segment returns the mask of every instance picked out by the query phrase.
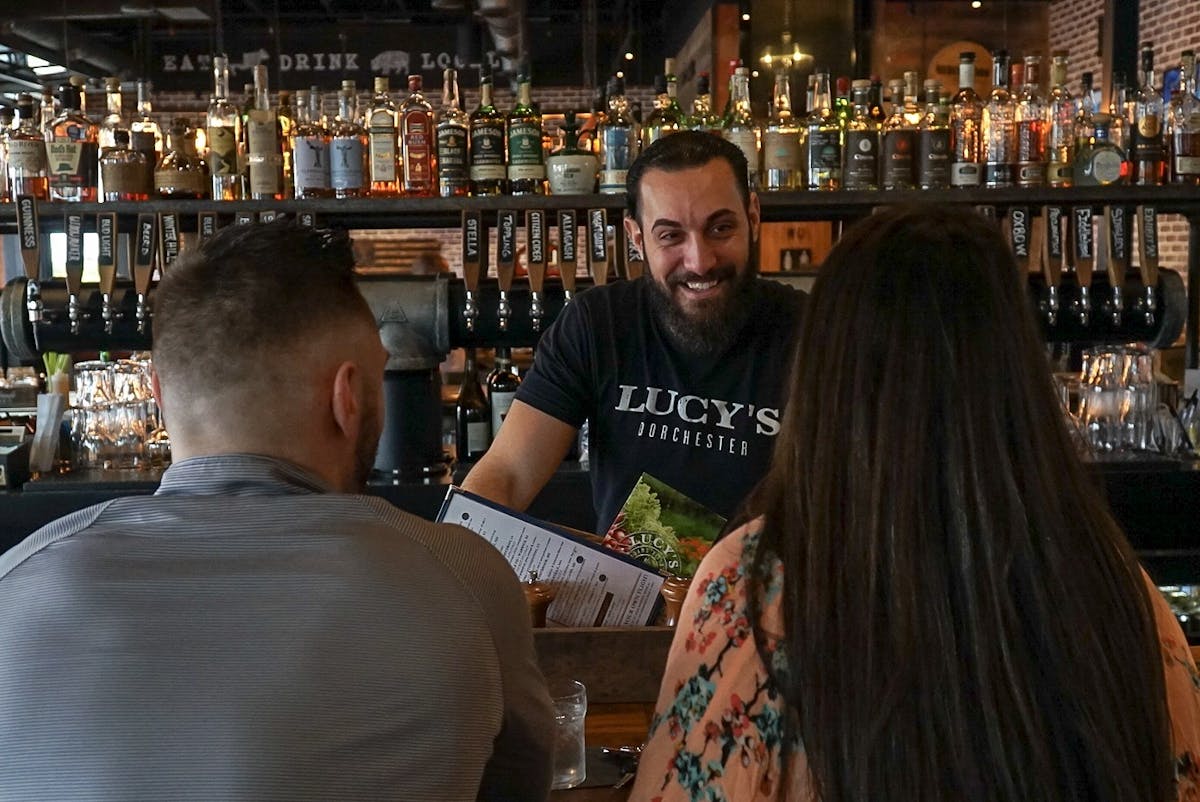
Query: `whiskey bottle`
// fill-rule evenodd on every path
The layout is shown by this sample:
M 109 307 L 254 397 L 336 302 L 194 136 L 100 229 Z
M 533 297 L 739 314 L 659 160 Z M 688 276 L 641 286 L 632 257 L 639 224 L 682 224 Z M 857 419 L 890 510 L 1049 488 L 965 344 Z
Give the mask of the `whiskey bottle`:
M 1125 163 L 1125 155 L 1118 146 L 1110 138 L 1112 118 L 1109 114 L 1098 113 L 1093 116 L 1093 131 L 1085 143 L 1081 145 L 1076 157 L 1073 173 L 1073 186 L 1104 186 L 1126 182 Z
M 939 81 L 931 79 L 924 82 L 924 111 L 918 128 L 915 178 L 918 186 L 923 189 L 942 189 L 950 186 L 951 154 L 950 130 L 947 107 L 940 102 L 941 85 Z
M 801 129 L 792 111 L 789 76 L 787 70 L 780 70 L 776 75 L 771 111 L 767 126 L 763 133 L 762 145 L 763 155 L 763 189 L 770 191 L 791 191 L 803 188 L 801 144 Z
M 403 194 L 414 197 L 430 197 L 437 194 L 437 181 L 434 162 L 436 146 L 432 106 L 424 96 L 421 75 L 409 75 L 408 80 L 408 95 L 399 109 L 399 133 L 402 149 L 401 157 L 403 178 L 402 185 Z
M 357 122 L 355 113 L 356 99 L 354 88 L 344 86 L 339 95 L 339 109 L 331 128 L 330 157 L 330 182 L 336 198 L 364 197 L 367 193 L 366 172 L 367 142 L 367 131 Z
M 1161 185 L 1164 180 L 1165 157 L 1163 139 L 1164 106 L 1160 90 L 1155 83 L 1153 44 L 1146 43 L 1142 45 L 1141 56 L 1142 83 L 1137 93 L 1132 141 L 1132 182 L 1138 185 Z
M 278 116 L 271 109 L 269 96 L 267 66 L 258 64 L 253 70 L 255 99 L 254 106 L 249 112 L 247 126 L 247 140 L 248 146 L 247 161 L 250 195 L 254 200 L 283 200 L 282 154 Z
M 914 187 L 914 154 L 916 147 L 916 127 L 909 123 L 906 115 L 905 82 L 900 80 L 893 80 L 888 82 L 892 101 L 892 111 L 883 125 L 881 135 L 881 186 L 885 189 L 910 189 Z
M 871 81 L 863 79 L 852 82 L 853 108 L 852 115 L 846 126 L 844 145 L 843 187 L 850 190 L 878 189 L 879 153 L 879 126 L 870 116 L 870 103 Z
M 510 347 L 501 346 L 496 348 L 494 366 L 487 378 L 488 402 L 490 409 L 490 417 L 491 435 L 493 439 L 497 436 L 513 402 L 521 381 L 513 366 Z
M 64 83 L 59 91 L 63 110 L 51 123 L 45 134 L 51 201 L 92 202 L 97 201 L 98 155 L 98 127 L 83 114 L 82 92 L 79 86 Z
M 116 146 L 116 131 L 121 130 L 129 131 L 129 122 L 123 112 L 120 78 L 106 76 L 104 80 L 105 86 L 106 111 L 98 127 L 98 158 L 103 159 L 106 151 Z M 101 201 L 106 199 L 106 192 L 104 186 L 104 171 L 100 170 L 98 176 L 98 197 Z
M 884 109 L 883 94 L 883 83 L 880 77 L 873 75 L 870 80 L 871 87 L 869 97 L 869 116 L 881 130 L 884 123 L 887 119 L 888 115 Z
M 761 157 L 759 147 L 760 131 L 753 117 L 750 96 L 750 72 L 748 68 L 739 66 L 735 68 L 731 83 L 729 110 L 723 121 L 722 136 L 740 149 L 746 157 L 748 168 L 748 175 L 751 191 L 757 191 L 760 186 Z
M 1168 121 L 1168 142 L 1170 154 L 1170 179 L 1172 183 L 1200 185 L 1200 101 L 1195 94 L 1195 56 L 1193 50 L 1185 50 L 1181 55 L 1179 89 L 1172 99 Z
M 149 199 L 149 193 L 145 191 L 144 178 L 146 171 L 146 159 L 145 155 L 130 148 L 130 135 L 128 130 L 118 129 L 113 133 L 114 145 L 108 148 L 101 157 L 99 166 L 104 194 L 101 200 L 108 202 L 117 201 L 143 201 Z
M 593 152 L 578 147 L 578 137 L 579 127 L 574 110 L 569 110 L 564 114 L 563 137 L 563 145 L 552 153 L 547 160 L 548 179 L 551 191 L 554 195 L 571 194 L 587 194 L 593 192 L 596 184 L 597 168 L 597 160 Z
M 366 124 L 369 140 L 370 194 L 375 197 L 394 197 L 400 194 L 400 184 L 398 176 L 398 124 L 397 109 L 391 98 L 388 76 L 376 76 L 374 80 L 374 94 L 370 108 L 366 114 Z
M 7 171 L 6 180 L 10 195 L 14 198 L 20 195 L 30 195 L 40 200 L 49 200 L 49 182 L 47 170 L 47 155 L 45 137 L 39 128 L 34 99 L 30 94 L 20 94 L 17 101 L 17 126 L 9 135 L 7 146 Z
M 492 93 L 492 75 L 481 68 L 480 83 L 480 104 L 470 117 L 470 127 L 469 146 L 471 195 L 476 196 L 497 195 L 506 193 L 507 174 L 506 170 L 504 116 L 493 106 Z
M 292 156 L 293 151 L 292 139 L 296 122 L 296 114 L 291 101 L 292 96 L 290 91 L 280 90 L 278 94 L 279 101 L 276 112 L 281 152 L 281 178 L 283 197 L 289 199 L 294 197 L 294 186 Z
M 174 118 L 169 131 L 166 153 L 154 172 L 155 194 L 161 198 L 180 199 L 207 199 L 210 193 L 211 182 L 207 165 L 195 152 L 194 143 L 195 132 L 186 118 Z
M 490 448 L 492 438 L 490 412 L 479 378 L 475 348 L 466 348 L 465 353 L 465 363 L 462 382 L 456 403 L 456 424 L 457 456 L 459 462 L 476 461 Z
M 981 134 L 982 128 L 983 104 L 975 89 L 975 53 L 964 52 L 959 55 L 958 89 L 951 102 L 950 132 L 952 153 L 950 182 L 953 187 L 979 187 L 983 179 Z
M 507 174 L 510 192 L 515 195 L 544 193 L 545 167 L 542 145 L 542 117 L 532 105 L 529 75 L 519 75 L 517 80 L 518 86 L 516 105 L 507 116 L 507 138 L 508 160 Z
M 1107 111 L 1111 119 L 1111 141 L 1120 147 L 1128 160 L 1132 158 L 1133 133 L 1135 126 L 1136 102 L 1136 92 L 1131 93 L 1127 86 L 1125 73 L 1114 72 Z
M 643 147 L 648 146 L 663 136 L 679 131 L 684 127 L 684 116 L 677 99 L 677 78 L 675 74 L 675 59 L 669 58 L 665 60 L 665 73 L 661 76 L 656 76 L 656 92 L 660 87 L 657 79 L 661 78 L 661 91 L 656 101 L 656 108 L 642 128 L 643 138 Z
M 667 86 L 665 74 L 654 75 L 654 86 L 655 97 L 651 113 L 645 120 L 641 128 L 641 149 L 645 148 L 661 137 L 662 114 L 667 102 Z
M 311 91 L 299 90 L 297 94 L 297 118 L 291 140 L 294 198 L 301 199 L 327 198 L 333 196 L 330 174 L 330 141 L 328 133 L 320 123 L 320 91 L 314 86 Z
M 469 117 L 461 108 L 457 72 L 454 68 L 444 69 L 443 80 L 442 108 L 437 125 L 437 156 L 438 194 L 442 197 L 468 196 L 470 181 L 467 156 Z
M 238 161 L 238 144 L 241 138 L 241 120 L 238 108 L 228 99 L 229 76 L 227 56 L 217 56 L 213 58 L 214 82 L 214 93 L 209 105 L 206 124 L 206 139 L 208 147 L 208 160 L 211 179 L 213 200 L 240 200 L 242 196 L 242 181 Z
M 712 105 L 709 74 L 702 73 L 697 77 L 696 86 L 696 93 L 692 103 L 691 112 L 687 119 L 686 124 L 689 129 L 713 132 L 719 134 L 720 130 L 720 121 L 714 113 Z
M 149 194 L 154 192 L 154 171 L 165 154 L 164 140 L 162 130 L 152 115 L 151 87 L 147 81 L 139 80 L 137 84 L 137 111 L 130 125 L 130 147 L 146 155 L 147 173 L 145 179 L 145 185 Z M 203 191 L 207 197 L 208 188 Z
M 1051 91 L 1049 95 L 1046 138 L 1047 163 L 1047 183 L 1051 186 L 1071 186 L 1076 141 L 1075 127 L 1078 114 L 1076 101 L 1071 95 L 1067 85 L 1068 65 L 1068 54 L 1064 51 L 1057 51 L 1052 55 L 1051 78 Z
M 599 131 L 600 153 L 599 191 L 606 194 L 623 193 L 626 189 L 626 174 L 637 154 L 638 139 L 636 125 L 629 111 L 622 78 L 614 78 L 609 81 L 607 91 L 608 109 Z
M 61 105 L 58 98 L 54 95 L 54 87 L 50 83 L 42 86 L 42 92 L 39 110 L 39 130 L 44 133 L 48 130 L 51 124 L 61 111 Z
M 1008 187 L 1014 185 L 1016 169 L 1015 106 L 1008 86 L 1009 74 L 1009 59 L 1007 51 L 1000 50 L 993 53 L 993 85 L 983 110 L 982 146 L 984 166 L 984 185 L 989 188 Z
M 1081 76 L 1081 95 L 1077 107 L 1074 127 L 1075 133 L 1075 153 L 1089 141 L 1094 130 L 1093 118 L 1098 111 L 1093 88 L 1093 72 L 1084 72 Z
M 840 123 L 833 105 L 830 89 L 830 76 L 828 70 L 817 70 L 814 91 L 814 103 L 806 125 L 806 161 L 805 168 L 807 188 L 811 190 L 835 190 L 841 187 L 842 135 Z
M 1024 82 L 1021 88 L 1015 111 L 1015 123 L 1017 138 L 1017 185 L 1024 187 L 1044 186 L 1046 175 L 1046 159 L 1045 132 L 1048 109 L 1040 91 L 1041 69 L 1041 56 L 1025 56 L 1023 74 Z

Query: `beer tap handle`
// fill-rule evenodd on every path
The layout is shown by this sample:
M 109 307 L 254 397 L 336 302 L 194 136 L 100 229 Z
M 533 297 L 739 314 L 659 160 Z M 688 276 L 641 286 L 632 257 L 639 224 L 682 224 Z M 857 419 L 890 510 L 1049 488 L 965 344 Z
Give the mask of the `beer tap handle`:
M 1156 210 L 1151 206 L 1143 206 L 1136 209 L 1140 236 L 1139 244 L 1140 248 L 1139 270 L 1144 287 L 1144 296 L 1145 318 L 1147 325 L 1153 325 L 1157 310 L 1157 288 L 1159 268 L 1158 232 Z
M 486 231 L 481 214 L 477 211 L 464 210 L 462 214 L 462 246 L 465 293 L 465 300 L 463 312 L 467 332 L 475 332 L 478 313 L 477 298 L 481 276 L 486 274 Z
M 545 317 L 544 298 L 544 282 L 546 270 L 546 249 L 547 235 L 546 212 L 542 209 L 531 209 L 526 212 L 526 235 L 528 272 L 531 295 L 530 315 L 532 328 L 536 332 L 541 330 L 542 321 Z
M 102 213 L 97 215 L 96 225 L 98 244 L 98 265 L 99 287 L 101 294 L 101 315 L 106 333 L 112 333 L 115 314 L 112 304 L 112 297 L 115 281 L 117 265 L 117 215 L 113 213 Z
M 168 212 L 158 214 L 159 239 L 159 253 L 160 277 L 179 255 L 181 242 L 180 238 L 179 217 L 177 213 Z
M 1087 327 L 1090 323 L 1090 311 L 1091 307 L 1090 292 L 1092 282 L 1095 256 L 1093 225 L 1093 211 L 1091 207 L 1073 207 L 1071 224 L 1075 270 L 1080 288 L 1080 294 L 1077 312 L 1081 325 Z
M 64 228 L 66 244 L 65 272 L 68 295 L 68 316 L 71 334 L 78 334 L 82 315 L 80 300 L 84 267 L 83 240 L 83 215 L 78 213 L 69 212 L 64 215 Z
M 570 302 L 576 291 L 577 249 L 577 222 L 575 210 L 559 210 L 558 218 L 559 249 L 558 253 L 561 279 L 564 290 L 565 301 Z
M 1031 265 L 1030 230 L 1030 216 L 1029 207 L 1021 206 L 1015 206 L 1008 209 L 1007 226 L 1011 247 L 1018 265 L 1022 273 L 1028 273 Z
M 1128 210 L 1125 206 L 1114 205 L 1106 208 L 1105 213 L 1107 236 L 1108 257 L 1107 272 L 1112 291 L 1112 321 L 1114 326 L 1120 325 L 1124 307 L 1123 290 L 1130 261 L 1129 256 L 1131 223 Z
M 607 214 L 605 208 L 588 210 L 588 216 L 589 266 L 595 286 L 606 285 L 610 266 L 607 233 Z
M 40 232 L 37 203 L 31 195 L 21 195 L 16 198 L 18 231 L 22 261 L 25 275 L 27 279 L 26 290 L 26 305 L 28 317 L 31 323 L 39 323 L 42 318 L 43 306 L 40 294 Z
M 1047 286 L 1046 311 L 1048 323 L 1056 326 L 1060 307 L 1064 249 L 1063 240 L 1063 208 L 1058 206 L 1045 206 L 1042 215 L 1044 233 L 1043 244 L 1043 271 Z
M 517 214 L 515 210 L 502 210 L 497 213 L 498 238 L 497 259 L 497 268 L 499 291 L 498 317 L 500 331 L 508 331 L 512 311 L 509 296 L 512 288 L 516 264 L 516 236 Z
M 145 332 L 149 318 L 148 296 L 154 268 L 157 240 L 156 234 L 157 218 L 153 213 L 138 214 L 135 244 L 135 255 L 132 270 L 135 290 L 137 294 L 136 315 L 138 331 Z
M 218 215 L 214 212 L 202 212 L 198 214 L 197 223 L 197 235 L 198 241 L 202 242 L 215 234 L 218 228 Z M 302 213 L 302 216 L 306 215 L 311 219 L 312 213 Z

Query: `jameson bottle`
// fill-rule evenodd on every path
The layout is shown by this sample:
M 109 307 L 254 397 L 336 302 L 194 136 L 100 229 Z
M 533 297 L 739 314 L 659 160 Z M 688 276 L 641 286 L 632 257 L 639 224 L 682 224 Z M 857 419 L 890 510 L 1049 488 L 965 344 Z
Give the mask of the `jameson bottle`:
M 475 348 L 467 348 L 463 377 L 456 405 L 456 433 L 458 458 L 460 462 L 474 461 L 482 457 L 489 447 L 492 441 L 490 410 L 479 379 Z
M 494 367 L 487 378 L 488 400 L 490 408 L 491 435 L 493 439 L 497 436 L 504 421 L 512 405 L 518 388 L 521 382 L 513 366 L 510 348 L 502 346 L 496 349 Z
M 1009 90 L 1009 59 L 1007 51 L 999 50 L 993 53 L 993 86 L 983 110 L 983 131 L 984 185 L 989 188 L 1008 187 L 1015 183 L 1016 169 L 1015 104 Z
M 950 186 L 951 158 L 951 139 L 947 107 L 941 103 L 941 83 L 932 79 L 924 82 L 924 110 L 918 128 L 915 178 L 918 186 L 923 189 L 942 189 Z
M 763 133 L 762 147 L 763 151 L 763 188 L 768 191 L 788 191 L 800 189 L 803 185 L 803 176 L 801 156 L 801 131 L 791 107 L 789 77 L 787 71 L 782 70 L 776 74 L 770 119 Z
M 530 77 L 521 74 L 518 79 L 517 103 L 507 117 L 508 166 L 507 173 L 510 192 L 514 195 L 531 194 L 543 194 L 546 174 L 542 144 L 542 117 L 532 105 Z
M 830 88 L 830 76 L 827 70 L 820 70 L 815 74 L 814 102 L 811 112 L 807 117 L 806 156 L 805 170 L 808 190 L 835 190 L 840 187 L 842 157 L 840 121 L 834 108 Z
M 298 199 L 333 198 L 330 169 L 330 141 L 328 133 L 322 126 L 320 120 L 320 92 L 315 86 L 311 91 L 299 90 L 297 94 L 296 122 L 292 135 L 292 162 L 294 197 Z
M 443 80 L 442 109 L 436 126 L 438 193 L 441 197 L 467 196 L 469 190 L 469 178 L 467 157 L 469 117 L 461 108 L 457 72 L 454 68 L 444 69 Z
M 870 101 L 871 81 L 863 79 L 852 81 L 853 108 L 851 116 L 846 126 L 844 152 L 843 183 L 844 189 L 857 190 L 878 189 L 879 125 L 870 117 Z
M 399 195 L 400 189 L 397 166 L 397 110 L 390 96 L 389 79 L 385 76 L 377 76 L 374 80 L 374 96 L 366 118 L 369 146 L 370 194 L 375 197 L 393 197 Z
M 242 179 L 238 164 L 238 143 L 241 138 L 241 121 L 239 110 L 228 98 L 229 75 L 228 60 L 225 56 L 213 57 L 214 93 L 208 108 L 206 130 L 213 200 L 240 200 L 242 196 Z
M 367 134 L 364 128 L 357 123 L 355 111 L 356 96 L 353 87 L 344 85 L 339 95 L 339 109 L 330 130 L 330 183 L 336 198 L 364 197 L 368 194 L 367 173 L 365 164 L 367 156 Z
M 1140 185 L 1162 185 L 1165 175 L 1165 157 L 1163 135 L 1164 105 L 1160 89 L 1156 86 L 1155 79 L 1153 46 L 1150 42 L 1142 45 L 1141 58 L 1142 84 L 1137 93 L 1132 141 L 1133 183 Z
M 881 172 L 881 184 L 884 189 L 910 189 L 914 187 L 914 157 L 916 146 L 916 127 L 910 123 L 906 115 L 907 100 L 905 82 L 898 80 L 889 81 L 889 88 L 892 99 L 892 111 L 885 122 L 882 129 Z M 912 103 L 915 107 L 915 96 Z
M 209 197 L 211 182 L 207 164 L 195 153 L 194 144 L 195 131 L 190 127 L 188 118 L 174 118 L 168 133 L 166 153 L 154 172 L 155 193 L 159 198 L 182 199 L 205 199 Z
M 1047 159 L 1047 183 L 1053 187 L 1070 186 L 1071 182 L 1076 143 L 1075 128 L 1077 113 L 1077 104 L 1067 87 L 1068 57 L 1066 51 L 1057 51 L 1052 55 L 1051 78 L 1051 89 L 1048 101 L 1046 141 Z
M 492 75 L 481 68 L 480 83 L 480 105 L 470 116 L 469 155 L 470 192 L 474 196 L 498 195 L 506 192 L 507 176 L 505 158 L 505 119 L 492 103 Z
M 99 159 L 97 126 L 82 113 L 83 101 L 81 88 L 71 84 L 63 84 L 60 89 L 61 113 L 53 120 L 45 133 L 51 200 L 81 202 L 96 201 Z
M 951 102 L 951 116 L 950 127 L 952 156 L 950 182 L 953 187 L 978 187 L 983 180 L 981 135 L 983 111 L 983 104 L 975 89 L 975 54 L 971 52 L 962 52 L 959 58 L 959 88 Z
M 49 200 L 49 181 L 47 173 L 47 154 L 44 134 L 39 130 L 34 98 L 28 94 L 20 94 L 17 101 L 17 128 L 10 133 L 7 142 L 7 182 L 10 195 L 14 198 L 20 195 L 30 195 L 39 200 Z

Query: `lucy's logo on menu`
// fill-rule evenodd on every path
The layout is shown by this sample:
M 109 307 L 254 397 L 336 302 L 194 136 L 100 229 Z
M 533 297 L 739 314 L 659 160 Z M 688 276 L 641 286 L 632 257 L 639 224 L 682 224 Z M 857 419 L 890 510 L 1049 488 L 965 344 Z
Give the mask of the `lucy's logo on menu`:
M 19 221 L 21 241 L 21 248 L 25 250 L 37 249 L 38 245 L 38 238 L 35 201 L 31 196 L 21 196 L 18 201 L 19 209 Z

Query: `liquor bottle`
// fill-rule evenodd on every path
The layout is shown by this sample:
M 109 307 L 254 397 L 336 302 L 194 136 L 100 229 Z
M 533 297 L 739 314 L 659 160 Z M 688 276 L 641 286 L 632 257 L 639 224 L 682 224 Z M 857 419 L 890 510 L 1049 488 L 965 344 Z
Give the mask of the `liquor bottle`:
M 1132 144 L 1136 107 L 1136 93 L 1130 93 L 1127 86 L 1125 73 L 1114 72 L 1107 112 L 1111 119 L 1111 141 L 1120 147 L 1128 160 L 1132 158 Z
M 355 112 L 356 94 L 352 87 L 347 87 L 344 82 L 339 98 L 338 112 L 330 131 L 330 183 L 336 198 L 349 198 L 366 196 L 368 192 L 366 179 L 367 132 L 357 121 Z
M 1093 116 L 1093 132 L 1086 142 L 1081 145 L 1076 157 L 1073 173 L 1073 186 L 1104 186 L 1126 182 L 1125 166 L 1126 156 L 1110 138 L 1112 119 L 1111 115 L 1098 113 Z
M 940 103 L 941 83 L 933 79 L 924 81 L 924 109 L 917 136 L 917 158 L 915 172 L 916 185 L 923 189 L 942 189 L 950 186 L 951 158 L 951 138 L 947 106 Z
M 496 348 L 494 366 L 487 378 L 488 401 L 490 408 L 491 436 L 495 439 L 510 409 L 521 381 L 513 367 L 510 347 L 501 346 Z
M 296 114 L 291 101 L 291 92 L 286 90 L 280 90 L 278 94 L 279 101 L 276 113 L 278 123 L 279 139 L 281 151 L 281 176 L 284 198 L 294 198 L 294 189 L 292 155 L 292 138 L 296 122 Z
M 298 199 L 328 198 L 333 196 L 330 171 L 330 136 L 320 123 L 320 91 L 314 86 L 311 91 L 299 90 L 297 94 L 297 117 L 291 140 L 294 197 Z
M 834 110 L 839 122 L 839 127 L 843 134 L 853 113 L 851 98 L 851 80 L 845 76 L 839 76 L 836 80 L 836 90 L 833 101 Z
M 830 76 L 827 70 L 820 69 L 815 73 L 814 104 L 806 122 L 806 162 L 805 167 L 807 188 L 811 190 L 835 190 L 841 187 L 842 146 L 842 134 L 841 125 L 833 105 L 830 89 Z
M 763 165 L 762 187 L 769 191 L 790 191 L 804 188 L 801 149 L 802 136 L 800 126 L 792 112 L 788 71 L 780 70 L 775 77 L 775 84 L 770 117 L 762 137 Z
M 106 111 L 98 127 L 98 158 L 103 159 L 106 151 L 116 146 L 116 131 L 121 130 L 129 131 L 129 122 L 123 112 L 120 78 L 106 76 L 104 80 L 105 86 Z M 101 201 L 106 199 L 103 170 L 98 171 L 98 197 Z
M 270 107 L 267 66 L 261 64 L 254 67 L 254 106 L 248 113 L 246 138 L 248 147 L 247 158 L 250 198 L 257 200 L 283 200 L 282 153 L 278 117 Z
M 545 167 L 542 145 L 542 117 L 531 102 L 531 90 L 529 75 L 519 75 L 516 105 L 508 115 L 506 129 L 508 156 L 507 174 L 510 193 L 515 195 L 544 193 Z
M 881 78 L 873 75 L 870 80 L 869 107 L 869 116 L 876 124 L 881 129 L 888 116 L 884 108 L 883 99 L 883 84 Z
M 461 108 L 457 72 L 454 68 L 446 68 L 443 75 L 442 109 L 437 124 L 437 158 L 438 194 L 443 197 L 467 196 L 469 192 L 470 182 L 467 157 L 470 116 Z
M 366 124 L 369 140 L 370 194 L 375 197 L 394 197 L 400 194 L 400 182 L 398 176 L 398 126 L 397 109 L 391 98 L 388 76 L 376 76 L 374 80 L 374 94 L 370 108 L 366 114 Z
M 682 130 L 685 126 L 685 116 L 678 102 L 678 80 L 675 74 L 675 60 L 667 57 L 664 64 L 665 73 L 663 77 L 664 93 L 660 100 L 660 105 L 643 128 L 643 145 L 649 145 L 663 136 Z
M 99 166 L 104 195 L 101 200 L 110 202 L 115 201 L 141 201 L 150 199 L 144 187 L 144 178 L 146 171 L 146 158 L 143 153 L 130 149 L 130 132 L 125 129 L 117 129 L 114 133 L 114 145 L 106 149 L 100 160 Z
M 12 134 L 14 114 L 12 107 L 0 107 L 0 202 L 6 202 L 11 201 L 8 179 L 8 142 Z
M 1193 50 L 1184 50 L 1181 56 L 1179 90 L 1172 99 L 1168 121 L 1168 145 L 1170 153 L 1170 179 L 1172 183 L 1200 185 L 1200 101 L 1195 94 L 1195 56 Z
M 152 115 L 151 87 L 147 81 L 139 80 L 137 84 L 137 112 L 130 125 L 130 147 L 146 155 L 147 174 L 144 182 L 148 193 L 154 193 L 154 171 L 164 156 L 165 150 L 162 130 Z M 205 187 L 204 193 L 206 197 L 209 189 Z
M 599 160 L 601 151 L 600 131 L 607 118 L 607 85 L 596 87 L 593 92 L 590 118 L 580 128 L 580 146 L 590 150 Z
M 691 112 L 687 119 L 686 125 L 691 130 L 698 130 L 719 133 L 721 123 L 713 111 L 709 75 L 702 72 L 697 78 L 696 87 L 696 93 L 692 103 Z
M 470 117 L 469 155 L 470 159 L 470 187 L 472 196 L 498 195 L 506 192 L 507 173 L 506 169 L 504 117 L 493 105 L 492 94 L 492 75 L 481 67 L 480 84 L 480 104 Z
M 1076 152 L 1091 138 L 1094 129 L 1093 118 L 1098 111 L 1093 90 L 1093 74 L 1085 71 L 1081 76 L 1081 94 L 1077 107 L 1074 127 L 1075 133 L 1075 148 Z
M 437 176 L 434 163 L 436 145 L 433 109 L 423 93 L 423 82 L 420 75 L 409 75 L 408 80 L 408 95 L 399 108 L 399 136 L 401 144 L 402 188 L 403 194 L 414 197 L 431 197 L 437 194 Z
M 916 128 L 908 122 L 906 115 L 906 102 L 902 100 L 905 90 L 903 80 L 893 80 L 888 82 L 892 100 L 892 111 L 883 125 L 881 135 L 881 167 L 880 184 L 885 189 L 910 189 L 914 187 L 914 154 L 916 143 Z
M 1047 162 L 1047 183 L 1051 186 L 1071 186 L 1076 139 L 1075 128 L 1079 105 L 1071 95 L 1067 85 L 1068 65 L 1068 54 L 1064 51 L 1058 51 L 1052 54 L 1051 79 L 1051 90 L 1048 102 L 1046 140 Z
M 212 184 L 207 164 L 195 153 L 194 144 L 195 132 L 186 118 L 175 118 L 170 126 L 166 153 L 154 172 L 155 193 L 158 197 L 174 199 L 205 199 L 209 197 Z
M 652 110 L 641 126 L 641 148 L 644 149 L 661 137 L 662 113 L 667 104 L 667 84 L 665 74 L 654 75 L 654 86 L 655 97 Z
M 1141 56 L 1142 83 L 1137 93 L 1132 141 L 1132 180 L 1136 185 L 1162 185 L 1165 174 L 1165 158 L 1163 138 L 1164 105 L 1160 89 L 1155 85 L 1154 54 L 1152 44 L 1146 43 L 1142 45 Z
M 984 185 L 989 188 L 1008 187 L 1014 185 L 1016 172 L 1015 105 L 1008 87 L 1009 61 L 1007 50 L 993 51 L 993 85 L 983 110 L 982 123 L 982 152 L 984 164 Z
M 54 119 L 58 116 L 61 111 L 60 103 L 57 97 L 55 97 L 53 85 L 47 84 L 42 87 L 41 100 L 39 110 L 39 130 L 43 132 L 47 131 Z
M 242 103 L 239 108 L 240 134 L 238 145 L 238 169 L 242 182 L 242 197 L 250 198 L 248 160 L 249 148 L 248 138 L 249 126 L 249 115 L 254 106 L 254 83 L 243 84 Z
M 843 188 L 853 190 L 877 189 L 879 172 L 879 125 L 870 117 L 870 103 L 871 81 L 863 79 L 852 82 L 853 104 L 853 113 L 846 126 L 844 145 Z
M 1017 185 L 1025 188 L 1045 185 L 1047 167 L 1045 133 L 1048 109 L 1040 90 L 1041 70 L 1041 56 L 1032 55 L 1024 58 L 1024 82 L 1021 88 L 1014 115 L 1017 139 Z
M 457 453 L 459 462 L 473 461 L 482 457 L 489 447 L 492 439 L 490 413 L 479 378 L 476 360 L 476 350 L 468 347 L 465 351 L 465 363 L 462 382 L 456 403 L 456 419 Z
M 958 89 L 951 102 L 951 117 L 950 126 L 952 154 L 950 184 L 955 187 L 978 187 L 983 180 L 981 132 L 982 128 L 983 104 L 975 89 L 975 53 L 965 51 L 959 55 Z
M 722 136 L 735 145 L 743 152 L 747 160 L 750 189 L 756 191 L 760 185 L 760 156 L 759 145 L 760 133 L 752 114 L 749 83 L 750 73 L 749 68 L 738 66 L 735 70 L 731 83 L 729 110 L 723 121 Z
M 638 138 L 636 125 L 629 112 L 623 78 L 614 78 L 609 81 L 607 90 L 608 100 L 608 110 L 600 129 L 600 159 L 599 192 L 609 194 L 625 192 L 627 171 L 637 155 Z
M 227 56 L 217 56 L 213 58 L 214 82 L 214 93 L 208 108 L 206 126 L 206 139 L 208 147 L 208 160 L 211 179 L 213 200 L 240 200 L 243 195 L 242 181 L 238 163 L 238 144 L 241 139 L 241 119 L 238 109 L 228 98 L 229 74 Z
M 569 194 L 587 194 L 593 192 L 596 184 L 597 168 L 597 157 L 590 151 L 578 147 L 578 135 L 579 127 L 575 111 L 569 110 L 564 114 L 563 137 L 563 145 L 552 153 L 547 160 L 548 179 L 551 191 L 554 195 Z
M 7 147 L 7 174 L 6 179 L 10 195 L 14 198 L 20 195 L 30 195 L 41 200 L 49 200 L 46 141 L 38 125 L 38 116 L 35 110 L 36 101 L 30 94 L 20 94 L 17 103 L 17 126 L 9 135 Z
M 60 96 L 63 111 L 50 123 L 49 129 L 45 132 L 51 200 L 78 202 L 97 201 L 98 155 L 98 127 L 82 113 L 83 103 L 81 88 L 70 83 L 61 85 Z

